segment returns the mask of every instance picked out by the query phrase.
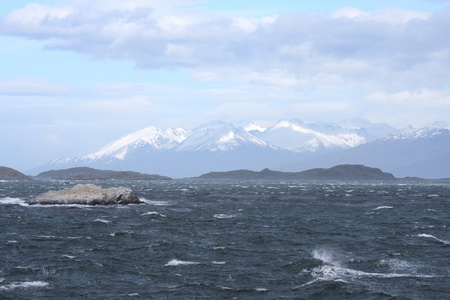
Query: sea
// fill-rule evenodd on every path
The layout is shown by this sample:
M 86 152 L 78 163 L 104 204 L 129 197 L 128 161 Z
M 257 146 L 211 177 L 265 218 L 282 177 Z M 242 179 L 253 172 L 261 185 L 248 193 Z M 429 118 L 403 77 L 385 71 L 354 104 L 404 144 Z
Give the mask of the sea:
M 450 299 L 450 184 L 438 182 L 372 181 L 361 182 L 267 181 L 216 181 L 186 179 L 161 181 L 89 181 L 102 187 L 119 186 L 131 187 L 143 203 L 138 205 L 116 206 L 93 206 L 67 205 L 59 206 L 27 205 L 25 200 L 45 191 L 69 188 L 81 182 L 53 181 L 0 181 L 0 299 Z

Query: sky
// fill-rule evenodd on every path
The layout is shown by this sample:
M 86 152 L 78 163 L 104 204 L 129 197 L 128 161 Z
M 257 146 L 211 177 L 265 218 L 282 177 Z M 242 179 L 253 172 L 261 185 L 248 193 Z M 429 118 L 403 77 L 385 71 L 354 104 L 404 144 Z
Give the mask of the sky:
M 402 128 L 407 126 L 422 127 L 437 121 L 450 122 L 450 0 L 369 1 L 237 0 L 55 0 L 39 1 L 15 0 L 0 4 L 0 164 L 25 172 L 57 158 L 87 154 L 124 135 L 148 126 L 193 128 L 209 121 L 220 120 L 229 122 L 254 121 L 266 126 L 283 119 L 297 119 L 307 122 L 336 122 L 358 118 Z

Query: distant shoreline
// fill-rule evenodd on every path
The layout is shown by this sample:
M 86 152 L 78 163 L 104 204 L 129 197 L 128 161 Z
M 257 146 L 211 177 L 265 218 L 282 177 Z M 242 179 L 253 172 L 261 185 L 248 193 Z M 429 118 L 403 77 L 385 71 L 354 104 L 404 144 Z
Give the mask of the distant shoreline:
M 260 171 L 253 171 L 244 169 L 219 172 L 210 172 L 196 177 L 176 178 L 180 179 L 219 180 L 311 180 L 318 181 L 341 180 L 352 180 L 356 181 L 373 180 L 396 181 L 419 182 L 437 182 L 450 183 L 450 178 L 446 178 L 428 179 L 416 177 L 409 177 L 397 178 L 390 173 L 384 172 L 377 168 L 373 168 L 362 165 L 338 165 L 331 168 L 317 168 L 299 172 L 284 172 L 267 169 Z M 130 171 L 101 170 L 85 167 L 72 168 L 42 172 L 36 176 L 28 176 L 16 170 L 6 167 L 0 167 L 0 180 L 61 180 L 76 181 L 83 180 L 87 181 L 92 180 L 173 180 L 173 178 L 154 174 L 148 174 Z

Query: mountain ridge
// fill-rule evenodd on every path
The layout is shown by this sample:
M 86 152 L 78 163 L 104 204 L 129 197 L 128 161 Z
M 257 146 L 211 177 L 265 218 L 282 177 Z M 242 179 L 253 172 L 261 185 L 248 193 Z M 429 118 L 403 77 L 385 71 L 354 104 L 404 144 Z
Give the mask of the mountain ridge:
M 379 167 L 398 176 L 411 176 L 433 178 L 441 178 L 450 177 L 450 171 L 442 170 L 440 161 L 445 162 L 450 159 L 450 153 L 445 147 L 450 144 L 449 129 L 433 126 L 415 129 L 410 127 L 398 131 L 386 124 L 365 122 L 363 127 L 358 127 L 358 121 L 349 123 L 347 128 L 331 123 L 307 123 L 297 120 L 281 120 L 269 127 L 265 128 L 254 123 L 243 123 L 236 125 L 220 121 L 212 121 L 189 131 L 181 128 L 163 130 L 150 126 L 127 135 L 112 142 L 93 153 L 76 157 L 57 159 L 32 171 L 33 175 L 47 170 L 85 166 L 100 169 L 123 170 L 132 170 L 143 173 L 162 174 L 175 178 L 193 177 L 212 171 L 227 171 L 231 169 L 241 169 L 258 170 L 265 168 L 294 172 L 315 168 L 321 168 L 344 164 L 360 164 L 372 167 Z

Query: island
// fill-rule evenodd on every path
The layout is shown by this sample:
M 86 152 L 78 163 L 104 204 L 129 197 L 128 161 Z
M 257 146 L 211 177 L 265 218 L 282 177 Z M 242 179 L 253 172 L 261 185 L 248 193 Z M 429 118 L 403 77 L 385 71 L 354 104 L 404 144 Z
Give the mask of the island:
M 31 180 L 31 177 L 28 176 L 14 169 L 8 167 L 2 166 L 0 166 L 0 180 Z
M 93 184 L 78 184 L 72 188 L 46 192 L 47 193 L 40 194 L 33 198 L 26 200 L 27 204 L 34 205 L 38 204 L 45 205 L 71 205 L 75 204 L 84 205 L 118 205 L 137 204 L 142 203 L 131 189 L 123 187 L 113 187 L 105 189 Z
M 327 169 L 321 168 L 317 168 L 299 172 L 284 172 L 265 169 L 259 172 L 247 170 L 237 170 L 225 172 L 212 172 L 202 175 L 197 178 L 204 179 L 214 179 L 259 180 L 263 179 L 278 180 L 394 180 L 396 179 L 392 174 L 384 172 L 377 168 L 373 168 L 360 165 L 340 165 Z
M 170 180 L 173 178 L 158 175 L 141 173 L 137 172 L 129 171 L 124 171 L 102 170 L 86 167 L 76 167 L 74 168 L 65 169 L 57 170 L 52 170 L 41 173 L 34 177 L 37 179 L 70 180 Z

